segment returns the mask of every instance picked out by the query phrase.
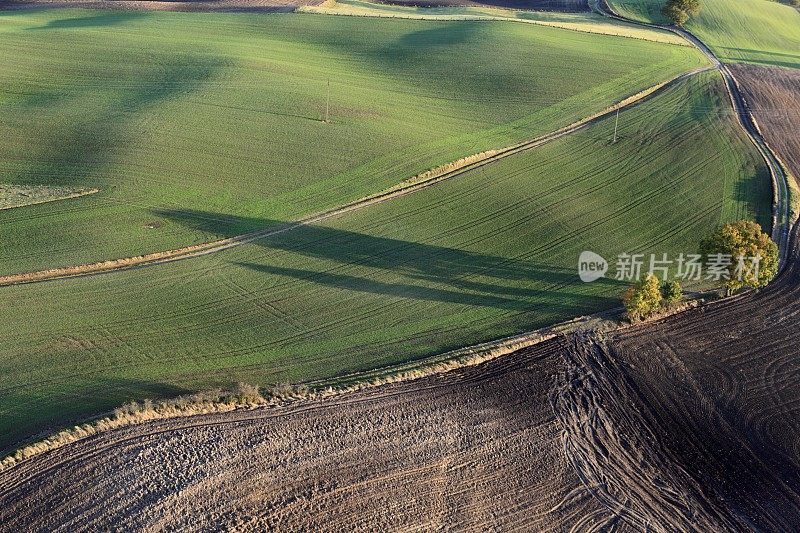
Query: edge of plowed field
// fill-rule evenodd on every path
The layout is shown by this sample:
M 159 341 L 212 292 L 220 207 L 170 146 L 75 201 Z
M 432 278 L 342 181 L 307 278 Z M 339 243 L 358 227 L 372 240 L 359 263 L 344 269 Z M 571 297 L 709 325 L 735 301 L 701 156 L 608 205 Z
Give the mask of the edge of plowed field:
M 240 410 L 267 409 L 282 407 L 299 402 L 314 402 L 394 383 L 410 381 L 467 367 L 478 365 L 554 338 L 558 336 L 589 329 L 602 332 L 620 331 L 640 324 L 619 321 L 624 309 L 620 307 L 592 315 L 583 316 L 539 329 L 452 350 L 423 359 L 340 376 L 333 378 L 308 382 L 298 387 L 288 387 L 282 392 L 269 394 L 267 398 L 250 399 L 238 402 L 203 401 L 169 402 L 119 416 L 111 413 L 104 413 L 88 419 L 83 423 L 47 435 L 27 444 L 18 444 L 0 456 L 0 473 L 35 457 L 97 434 L 121 428 L 153 421 Z M 696 299 L 687 301 L 644 321 L 648 323 L 656 322 L 702 304 L 703 300 Z M 9 488 L 4 486 L 0 488 L 0 495 L 4 494 Z
M 22 446 L 0 459 L 0 472 L 12 467 L 36 456 L 98 433 L 154 420 L 224 412 L 240 409 L 267 408 L 281 406 L 298 401 L 315 401 L 386 384 L 412 380 L 458 368 L 476 365 L 536 344 L 589 323 L 600 321 L 622 310 L 614 310 L 603 314 L 581 317 L 544 328 L 446 352 L 421 360 L 342 376 L 328 380 L 309 382 L 307 391 L 292 390 L 281 396 L 237 404 L 227 403 L 201 402 L 180 407 L 172 406 L 168 409 L 126 414 L 121 417 L 113 417 L 111 413 L 102 414 L 86 422 L 50 435 L 42 439 Z M 9 487 L 0 487 L 1 494 Z

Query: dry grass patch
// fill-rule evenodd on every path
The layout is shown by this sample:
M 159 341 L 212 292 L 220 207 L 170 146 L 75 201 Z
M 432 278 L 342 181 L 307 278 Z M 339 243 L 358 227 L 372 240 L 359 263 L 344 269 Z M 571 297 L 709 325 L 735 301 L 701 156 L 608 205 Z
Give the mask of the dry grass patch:
M 0 183 L 0 210 L 15 208 L 84 196 L 97 193 L 100 189 L 92 188 L 77 188 L 41 185 L 27 185 L 5 184 Z

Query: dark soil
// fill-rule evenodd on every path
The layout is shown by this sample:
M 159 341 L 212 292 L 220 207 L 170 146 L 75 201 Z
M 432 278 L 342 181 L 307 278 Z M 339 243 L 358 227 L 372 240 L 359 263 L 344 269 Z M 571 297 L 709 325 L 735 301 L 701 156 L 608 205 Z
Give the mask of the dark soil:
M 741 85 L 749 106 L 755 117 L 766 140 L 784 161 L 796 178 L 800 179 L 800 70 L 737 64 L 729 67 Z

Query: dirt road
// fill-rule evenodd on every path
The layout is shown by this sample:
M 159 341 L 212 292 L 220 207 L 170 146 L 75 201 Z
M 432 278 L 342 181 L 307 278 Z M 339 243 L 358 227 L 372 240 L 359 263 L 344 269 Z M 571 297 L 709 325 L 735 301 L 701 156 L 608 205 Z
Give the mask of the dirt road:
M 772 238 L 779 245 L 781 265 L 785 264 L 788 251 L 790 233 L 793 222 L 790 209 L 788 182 L 790 178 L 757 126 L 744 97 L 738 81 L 732 73 L 730 68 L 719 60 L 711 49 L 692 33 L 682 28 L 655 24 L 647 24 L 627 19 L 616 14 L 606 0 L 592 0 L 591 5 L 596 11 L 607 17 L 630 23 L 671 31 L 684 38 L 702 51 L 720 72 L 725 81 L 729 96 L 741 126 L 768 166 L 773 184 L 773 217 Z

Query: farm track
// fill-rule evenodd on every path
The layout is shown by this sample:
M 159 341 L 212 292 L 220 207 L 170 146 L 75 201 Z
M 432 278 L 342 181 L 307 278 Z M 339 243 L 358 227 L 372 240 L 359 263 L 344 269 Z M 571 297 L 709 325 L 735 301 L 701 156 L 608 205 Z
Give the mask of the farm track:
M 610 116 L 618 110 L 629 108 L 659 94 L 683 80 L 712 68 L 705 67 L 683 73 L 626 98 L 605 110 L 535 139 L 501 149 L 477 154 L 447 165 L 418 181 L 413 181 L 337 208 L 312 215 L 295 221 L 233 237 L 191 246 L 132 257 L 114 259 L 88 264 L 76 265 L 39 271 L 0 276 L 0 286 L 39 282 L 63 278 L 87 276 L 160 264 L 212 254 L 245 244 L 283 234 L 298 228 L 317 223 L 414 193 L 505 158 L 543 145 L 581 130 Z
M 710 48 L 692 33 L 682 28 L 656 24 L 648 24 L 631 20 L 616 14 L 606 0 L 595 0 L 593 6 L 600 14 L 616 20 L 670 31 L 684 38 L 700 50 L 723 76 L 728 94 L 740 125 L 762 157 L 769 169 L 773 187 L 773 213 L 772 238 L 779 245 L 781 267 L 785 266 L 786 262 L 792 225 L 788 183 L 789 177 L 779 159 L 762 135 L 751 112 L 738 82 L 727 65 L 721 62 Z

